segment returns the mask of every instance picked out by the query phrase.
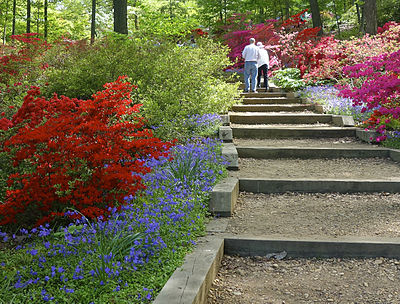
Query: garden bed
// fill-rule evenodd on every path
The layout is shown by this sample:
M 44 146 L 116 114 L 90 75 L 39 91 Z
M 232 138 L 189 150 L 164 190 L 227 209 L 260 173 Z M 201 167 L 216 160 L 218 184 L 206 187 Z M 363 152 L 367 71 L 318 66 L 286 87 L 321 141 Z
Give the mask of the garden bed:
M 222 261 L 222 266 L 215 280 L 209 293 L 207 304 L 216 304 L 229 303 L 234 304 L 259 303 L 278 304 L 285 303 L 289 304 L 310 303 L 398 303 L 400 296 L 399 290 L 400 278 L 398 274 L 400 267 L 400 262 L 396 259 L 377 258 L 367 259 L 339 259 L 335 258 L 327 259 L 289 259 L 280 261 L 268 259 L 264 257 L 245 257 L 225 256 Z
M 227 232 L 234 234 L 250 234 L 256 236 L 271 236 L 300 238 L 304 237 L 318 239 L 324 237 L 379 237 L 400 238 L 400 222 L 399 218 L 400 208 L 400 194 L 337 194 L 333 193 L 319 194 L 303 194 L 295 193 L 273 194 L 255 194 L 241 192 L 237 201 L 235 214 L 229 221 Z

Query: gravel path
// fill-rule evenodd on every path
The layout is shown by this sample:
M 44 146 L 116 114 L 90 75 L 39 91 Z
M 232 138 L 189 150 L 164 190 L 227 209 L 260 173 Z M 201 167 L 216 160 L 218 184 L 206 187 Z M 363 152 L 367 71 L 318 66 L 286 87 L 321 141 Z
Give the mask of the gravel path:
M 207 304 L 279 304 L 326 303 L 393 304 L 400 303 L 400 262 L 396 260 L 380 258 L 374 259 L 297 259 L 276 261 L 261 257 L 244 258 L 240 257 L 225 256 L 219 273 L 209 293 Z
M 243 178 L 277 178 L 281 179 L 294 178 L 321 179 L 336 179 L 389 180 L 400 180 L 400 165 L 388 159 L 375 158 L 363 159 L 270 159 L 263 159 L 241 158 L 239 161 L 239 176 Z
M 347 128 L 339 127 L 335 127 L 329 124 L 319 123 L 315 123 L 317 124 L 231 124 L 232 129 L 233 128 L 256 128 L 254 129 L 261 128 L 317 128 L 330 129 L 334 129 L 334 128 L 339 130 L 341 129 L 345 129 Z M 281 113 L 285 113 L 287 112 L 283 112 Z
M 378 148 L 378 145 L 367 144 L 360 141 L 354 138 L 332 138 L 312 139 L 307 138 L 303 139 L 263 139 L 265 140 L 257 139 L 234 139 L 234 144 L 238 146 L 246 146 L 269 147 L 316 147 L 349 148 Z
M 250 234 L 256 236 L 276 236 L 282 238 L 286 237 L 291 238 L 304 237 L 318 239 L 326 237 L 393 237 L 400 238 L 400 194 L 334 194 L 329 193 L 319 194 L 297 193 L 271 194 L 254 194 L 241 192 L 239 197 L 235 214 L 229 221 L 227 232 L 235 234 Z

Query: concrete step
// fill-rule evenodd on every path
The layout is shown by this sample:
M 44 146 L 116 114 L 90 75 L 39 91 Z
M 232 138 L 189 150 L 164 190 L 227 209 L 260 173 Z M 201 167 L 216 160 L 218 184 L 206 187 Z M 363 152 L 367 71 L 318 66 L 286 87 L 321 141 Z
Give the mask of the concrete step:
M 356 128 L 352 127 L 342 128 L 344 127 L 310 126 L 306 127 L 290 126 L 277 127 L 275 126 L 266 126 L 248 127 L 238 125 L 232 127 L 233 137 L 236 138 L 256 138 L 260 139 L 275 138 L 326 138 L 351 137 L 355 137 Z
M 243 100 L 243 104 L 248 105 L 255 104 L 253 105 L 266 104 L 301 104 L 302 100 L 299 98 L 278 97 L 267 97 L 269 98 L 261 97 L 245 97 Z
M 239 178 L 239 190 L 254 193 L 278 193 L 291 192 L 314 193 L 354 193 L 363 192 L 370 193 L 379 192 L 400 193 L 400 179 L 388 181 L 382 180 L 355 180 L 323 179 L 269 179 L 247 178 Z
M 234 139 L 234 144 L 238 147 L 249 147 L 270 148 L 268 147 L 277 148 L 312 148 L 353 148 L 362 149 L 366 148 L 370 149 L 375 148 L 381 148 L 377 145 L 369 144 L 359 141 L 356 137 L 352 137 L 346 138 L 340 137 L 342 138 L 307 138 L 293 139 L 289 138 L 275 139 Z
M 268 91 L 271 92 L 284 92 L 281 88 L 273 87 L 269 87 Z M 257 88 L 257 91 L 260 92 L 264 92 L 266 91 L 264 87 L 260 88 Z M 244 90 L 244 84 L 241 84 L 239 87 L 240 90 Z
M 258 93 L 251 93 L 253 92 L 245 93 L 241 93 L 241 96 L 247 98 L 254 98 L 252 97 L 259 98 L 267 98 L 282 97 L 286 97 L 287 95 L 286 93 L 280 92 L 265 92 L 258 91 Z
M 242 124 L 305 124 L 328 123 L 332 123 L 332 115 L 316 114 L 300 114 L 292 113 L 288 114 L 274 113 L 247 112 L 243 113 L 230 113 L 229 118 L 231 123 Z
M 308 110 L 309 111 L 313 111 L 314 109 L 314 105 L 306 104 L 286 104 L 282 105 L 278 104 L 264 104 L 260 105 L 236 105 L 232 107 L 232 111 L 239 112 L 291 112 L 304 111 Z
M 301 147 L 248 147 L 238 146 L 236 148 L 240 158 L 270 159 L 285 158 L 310 159 L 333 158 L 390 158 L 390 149 L 382 148 L 333 148 L 313 147 L 311 148 Z

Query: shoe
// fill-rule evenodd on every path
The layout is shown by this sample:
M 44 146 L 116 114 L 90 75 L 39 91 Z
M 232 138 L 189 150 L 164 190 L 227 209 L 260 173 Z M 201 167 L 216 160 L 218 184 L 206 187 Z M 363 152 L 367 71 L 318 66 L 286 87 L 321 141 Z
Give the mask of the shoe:
M 249 91 L 248 90 L 244 90 L 243 93 L 249 93 Z
M 255 90 L 253 91 L 251 92 L 253 93 L 257 93 L 259 92 Z

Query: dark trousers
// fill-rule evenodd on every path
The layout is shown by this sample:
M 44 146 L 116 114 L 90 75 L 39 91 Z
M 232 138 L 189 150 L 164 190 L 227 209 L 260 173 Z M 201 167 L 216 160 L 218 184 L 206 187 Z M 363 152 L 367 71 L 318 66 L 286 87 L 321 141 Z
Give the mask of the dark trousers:
M 268 88 L 268 66 L 266 63 L 258 68 L 257 84 L 260 88 L 261 86 L 261 82 L 260 84 L 261 77 L 261 73 L 263 74 L 264 80 L 264 84 L 265 88 Z

